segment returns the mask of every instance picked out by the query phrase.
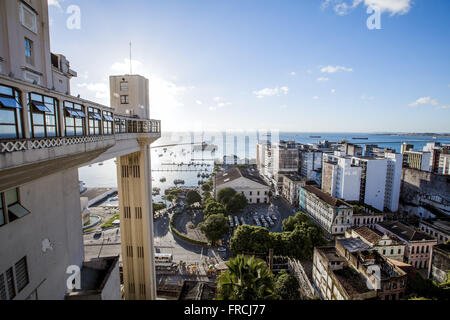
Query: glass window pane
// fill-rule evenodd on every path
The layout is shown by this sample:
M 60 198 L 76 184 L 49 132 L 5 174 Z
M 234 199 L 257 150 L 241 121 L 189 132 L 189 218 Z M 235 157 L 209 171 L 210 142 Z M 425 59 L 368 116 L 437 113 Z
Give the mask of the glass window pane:
M 66 117 L 66 126 L 73 126 L 74 124 L 74 119 L 70 117 Z
M 0 96 L 0 107 L 16 108 L 21 109 L 22 109 L 22 107 L 15 98 L 12 98 Z
M 36 125 L 33 127 L 34 131 L 34 137 L 37 138 L 45 137 L 45 131 L 44 126 L 38 126 Z
M 18 202 L 18 198 L 17 189 L 11 189 L 13 190 L 6 191 L 5 194 L 6 205 L 8 206 L 13 204 L 17 202 Z
M 17 138 L 16 128 L 15 125 L 0 125 L 0 139 L 10 139 Z
M 44 123 L 44 114 L 38 113 L 33 113 L 33 124 L 36 125 L 43 125 Z
M 8 207 L 9 218 L 11 222 L 12 221 L 19 219 L 31 213 L 19 203 L 17 203 L 13 205 Z
M 5 124 L 15 124 L 15 110 L 4 109 L 0 109 L 0 123 Z
M 56 125 L 56 121 L 55 116 L 51 115 L 46 115 L 46 124 L 52 126 Z
M 56 135 L 56 127 L 52 126 L 47 126 L 47 136 L 50 137 L 55 137 Z
M 67 127 L 66 130 L 66 135 L 69 136 L 74 136 L 75 134 L 74 127 Z
M 0 86 L 0 94 L 6 95 L 13 96 L 13 89 L 8 87 L 2 86 Z
M 37 101 L 39 102 L 43 102 L 43 96 L 36 94 L 32 93 L 31 96 L 31 100 Z

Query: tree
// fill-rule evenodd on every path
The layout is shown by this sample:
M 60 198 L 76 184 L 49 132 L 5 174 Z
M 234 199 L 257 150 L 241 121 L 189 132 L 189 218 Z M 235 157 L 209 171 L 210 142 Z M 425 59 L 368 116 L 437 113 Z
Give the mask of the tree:
M 296 277 L 288 273 L 283 269 L 277 276 L 275 280 L 274 290 L 277 295 L 283 300 L 299 300 L 300 298 L 299 288 L 300 286 L 298 281 Z
M 220 239 L 223 235 L 229 231 L 228 221 L 223 214 L 218 214 L 216 215 L 212 215 L 207 218 L 206 221 L 200 224 L 200 229 L 211 242 L 214 243 Z
M 225 188 L 220 190 L 219 190 L 217 194 L 217 198 L 218 202 L 222 203 L 222 204 L 226 205 L 231 198 L 236 194 L 236 191 L 234 189 L 230 188 Z
M 298 224 L 305 223 L 310 223 L 310 219 L 305 213 L 301 212 L 300 212 L 295 215 L 296 216 L 291 216 L 286 219 L 282 222 L 282 225 L 283 231 L 288 232 L 292 232 Z
M 228 270 L 221 274 L 217 279 L 218 291 L 217 300 L 270 300 L 278 298 L 274 292 L 274 278 L 271 272 L 265 262 L 261 260 L 246 256 L 239 255 L 227 262 Z
M 203 201 L 200 195 L 197 191 L 193 190 L 191 190 L 187 192 L 186 197 L 186 201 L 188 205 L 192 205 L 195 203 Z
M 205 201 L 212 198 L 212 196 L 211 192 L 204 192 L 203 195 L 203 199 L 204 197 Z
M 272 246 L 272 239 L 271 235 L 267 229 L 260 227 L 245 225 L 241 225 L 235 230 L 231 239 L 230 240 L 230 249 L 234 255 L 246 253 L 267 253 Z
M 210 181 L 205 183 L 204 183 L 201 188 L 203 188 L 201 189 L 205 192 L 210 192 L 212 188 L 212 181 Z
M 221 204 L 214 200 L 214 199 L 211 198 L 206 200 L 205 205 L 204 214 L 205 212 L 205 218 L 210 217 L 208 216 L 219 214 L 226 215 L 226 211 L 224 205 Z
M 157 203 L 154 203 L 152 204 L 153 208 L 153 214 L 154 214 L 159 211 L 166 208 L 166 204 L 161 202 Z
M 226 210 L 228 214 L 235 213 L 244 208 L 248 205 L 248 201 L 246 197 L 242 194 L 238 193 L 236 193 L 225 205 Z

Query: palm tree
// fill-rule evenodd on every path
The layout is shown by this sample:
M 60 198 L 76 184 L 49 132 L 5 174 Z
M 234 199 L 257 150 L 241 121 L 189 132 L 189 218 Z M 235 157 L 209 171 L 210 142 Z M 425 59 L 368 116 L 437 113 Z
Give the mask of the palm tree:
M 276 299 L 277 297 L 274 291 L 274 280 L 273 275 L 264 261 L 251 257 L 239 255 L 227 262 L 228 270 L 220 275 L 217 280 L 218 290 L 217 300 L 267 300 Z

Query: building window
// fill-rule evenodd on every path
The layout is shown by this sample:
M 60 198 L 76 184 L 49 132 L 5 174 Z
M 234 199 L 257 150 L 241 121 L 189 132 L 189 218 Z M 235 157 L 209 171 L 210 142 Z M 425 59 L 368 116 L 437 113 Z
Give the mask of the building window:
M 121 102 L 121 104 L 129 104 L 129 96 L 127 95 L 122 95 L 120 96 Z
M 12 189 L 2 193 L 0 193 L 0 211 L 1 215 L 0 220 L 0 226 L 10 223 L 23 217 L 29 214 L 30 212 L 20 204 L 19 193 L 18 188 Z
M 35 33 L 37 33 L 37 16 L 35 12 L 25 5 L 21 3 L 20 6 L 20 18 L 22 25 L 31 31 Z
M 108 135 L 114 134 L 113 133 L 113 125 L 114 121 L 112 112 L 103 111 L 103 120 L 104 118 L 103 125 L 103 134 Z
M 33 42 L 30 40 L 26 38 L 25 39 L 24 41 L 25 45 L 25 59 L 28 64 L 33 65 L 34 65 L 33 52 Z
M 19 293 L 28 285 L 29 281 L 27 263 L 26 257 L 24 257 L 15 264 L 16 284 L 17 289 Z
M 14 284 L 14 276 L 12 267 L 8 269 L 5 274 L 6 278 L 6 286 L 9 299 L 11 300 L 16 296 L 16 292 Z
M 28 270 L 26 257 L 24 257 L 15 264 L 14 267 L 10 267 L 4 274 L 0 274 L 0 300 L 11 300 L 27 286 L 29 282 Z
M 83 106 L 66 101 L 64 102 L 65 114 L 65 132 L 66 136 L 85 136 L 85 129 L 84 120 L 86 116 L 83 110 L 84 108 Z
M 121 82 L 120 85 L 120 91 L 128 91 L 128 82 L 124 81 L 125 82 Z
M 23 137 L 22 128 L 22 116 L 21 111 L 22 107 L 20 103 L 19 95 L 18 91 L 10 87 L 0 86 L 0 139 L 14 139 Z
M 34 138 L 55 137 L 58 135 L 57 117 L 57 111 L 58 107 L 57 100 L 53 98 L 44 96 L 37 94 L 32 93 L 28 96 L 29 114 L 30 132 L 30 136 Z
M 102 121 L 101 112 L 99 109 L 95 109 L 95 108 L 90 107 L 88 108 L 89 122 L 88 120 L 89 126 L 89 135 L 93 136 L 94 135 L 100 135 L 101 133 L 101 123 Z

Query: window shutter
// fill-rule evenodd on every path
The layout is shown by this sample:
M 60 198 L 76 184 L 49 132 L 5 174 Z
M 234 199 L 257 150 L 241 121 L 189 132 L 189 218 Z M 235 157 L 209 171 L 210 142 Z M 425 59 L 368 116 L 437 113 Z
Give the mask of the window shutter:
M 18 292 L 20 292 L 28 285 L 29 281 L 27 265 L 26 256 L 19 261 L 15 264 L 16 281 L 16 285 Z
M 6 282 L 9 299 L 12 300 L 16 295 L 14 284 L 14 279 L 13 270 L 14 269 L 10 268 L 6 271 Z
M 6 291 L 4 275 L 2 274 L 0 274 L 0 300 L 7 300 Z

